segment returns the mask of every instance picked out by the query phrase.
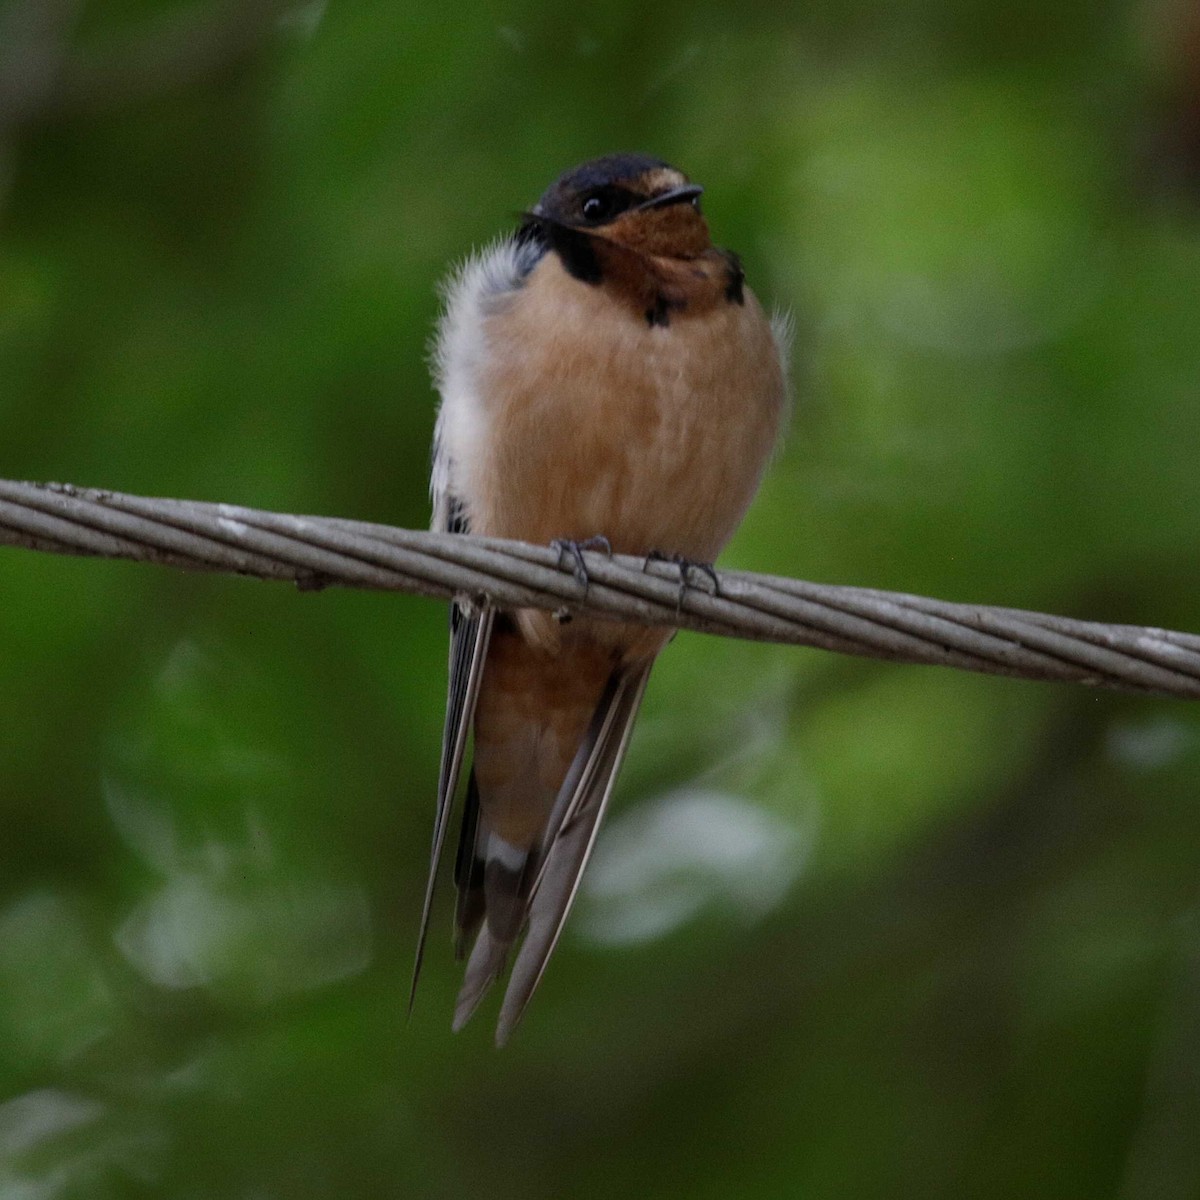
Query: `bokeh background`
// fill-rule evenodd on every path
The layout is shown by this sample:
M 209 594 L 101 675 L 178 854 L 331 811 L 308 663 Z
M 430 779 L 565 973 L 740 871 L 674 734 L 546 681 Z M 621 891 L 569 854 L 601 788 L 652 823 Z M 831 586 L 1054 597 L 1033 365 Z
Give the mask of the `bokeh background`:
M 518 1037 L 497 1054 L 487 1014 L 455 1037 L 448 1022 L 457 980 L 443 902 L 414 1019 L 403 1016 L 432 812 L 444 685 L 445 607 L 418 598 L 326 592 L 0 549 L 0 1198 L 133 1197 L 1030 1197 L 1171 1200 L 1200 1195 L 1200 726 L 1195 706 L 681 635 L 657 668 L 612 815 L 569 931 Z M 0 5 L 0 475 L 423 526 L 433 405 L 425 352 L 446 265 L 502 231 L 562 168 L 612 149 L 648 150 L 702 180 L 717 240 L 742 252 L 755 290 L 796 314 L 795 419 L 760 500 L 724 561 L 750 569 L 1166 627 L 1200 629 L 1200 19 L 1191 0 L 926 0 L 781 3 L 338 0 L 5 0 Z

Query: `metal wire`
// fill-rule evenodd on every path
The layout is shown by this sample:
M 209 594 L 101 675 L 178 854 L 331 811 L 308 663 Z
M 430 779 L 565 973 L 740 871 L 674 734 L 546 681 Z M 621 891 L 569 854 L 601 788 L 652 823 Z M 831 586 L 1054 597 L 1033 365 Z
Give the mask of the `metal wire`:
M 727 636 L 815 647 L 847 654 L 1038 680 L 1064 682 L 1183 698 L 1200 698 L 1200 636 L 1152 628 L 1095 623 L 1005 608 L 951 603 L 924 597 L 737 572 L 718 572 L 715 593 L 707 574 L 694 573 L 684 588 L 676 565 L 588 552 L 586 586 L 556 549 L 522 543 L 409 530 L 342 519 L 274 513 L 231 505 L 143 497 L 66 485 L 0 481 L 0 544 L 63 554 L 102 556 L 293 582 L 306 591 L 335 585 L 399 591 L 441 598 L 466 595 L 507 607 L 530 607 L 690 629 Z

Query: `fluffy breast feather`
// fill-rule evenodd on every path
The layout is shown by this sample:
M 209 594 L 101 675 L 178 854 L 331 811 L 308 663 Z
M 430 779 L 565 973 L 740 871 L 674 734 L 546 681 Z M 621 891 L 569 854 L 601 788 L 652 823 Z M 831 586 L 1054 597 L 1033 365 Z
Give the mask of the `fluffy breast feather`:
M 606 534 L 616 549 L 638 554 L 654 549 L 703 560 L 713 559 L 743 516 L 775 444 L 785 404 L 786 387 L 780 352 L 771 326 L 749 289 L 744 304 L 720 303 L 696 315 L 679 313 L 666 328 L 650 326 L 600 288 L 573 280 L 553 254 L 540 260 L 519 289 L 477 297 L 470 323 L 449 312 L 441 430 L 452 490 L 465 504 L 475 532 L 540 541 Z
M 481 411 L 478 381 L 489 351 L 484 325 L 497 300 L 520 288 L 537 261 L 541 251 L 509 235 L 467 258 L 440 286 L 444 308 L 431 347 L 432 374 L 441 399 L 434 437 L 431 488 L 433 507 L 432 528 L 443 531 L 449 528 L 451 498 L 459 495 L 454 464 L 479 452 L 479 441 L 486 427 L 486 415 Z

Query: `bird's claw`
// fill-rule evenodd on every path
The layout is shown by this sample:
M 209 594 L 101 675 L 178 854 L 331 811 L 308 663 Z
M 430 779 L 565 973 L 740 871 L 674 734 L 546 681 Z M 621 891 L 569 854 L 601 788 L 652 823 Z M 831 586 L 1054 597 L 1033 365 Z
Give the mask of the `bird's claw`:
M 608 539 L 602 535 L 594 535 L 583 540 L 565 539 L 554 539 L 550 544 L 559 554 L 559 566 L 563 564 L 564 560 L 569 557 L 572 562 L 574 577 L 583 588 L 585 598 L 590 585 L 590 576 L 583 555 L 583 550 L 601 550 L 607 557 L 612 557 L 612 547 Z
M 668 554 L 652 549 L 646 556 L 643 566 L 644 573 L 652 562 L 660 562 L 674 564 L 679 570 L 679 587 L 676 609 L 680 610 L 688 589 L 693 584 L 692 573 L 698 573 L 709 581 L 710 587 L 705 589 L 709 595 L 714 597 L 719 594 L 719 579 L 712 564 L 695 561 L 678 554 Z

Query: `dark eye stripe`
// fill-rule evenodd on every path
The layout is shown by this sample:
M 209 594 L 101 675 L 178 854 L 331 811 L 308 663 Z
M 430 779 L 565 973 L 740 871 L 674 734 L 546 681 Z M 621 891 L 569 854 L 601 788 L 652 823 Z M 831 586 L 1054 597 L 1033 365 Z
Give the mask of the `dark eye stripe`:
M 639 202 L 640 198 L 628 189 L 619 185 L 614 184 L 600 187 L 592 190 L 583 196 L 580 210 L 585 219 L 592 221 L 605 221 L 629 209 Z

